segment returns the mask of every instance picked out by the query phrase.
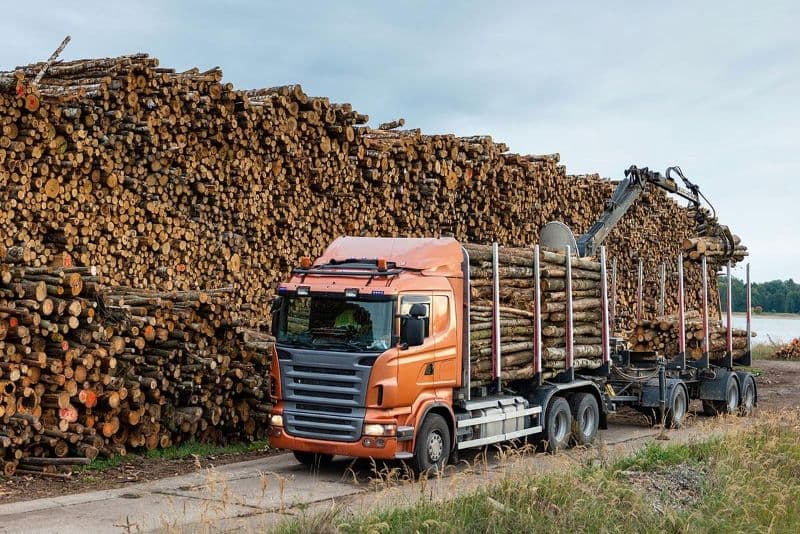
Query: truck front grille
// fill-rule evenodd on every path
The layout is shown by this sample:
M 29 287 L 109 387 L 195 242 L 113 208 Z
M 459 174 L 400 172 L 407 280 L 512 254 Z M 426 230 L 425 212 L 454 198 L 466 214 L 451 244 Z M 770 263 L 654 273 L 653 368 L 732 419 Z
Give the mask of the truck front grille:
M 337 441 L 356 441 L 361 437 L 366 401 L 366 390 L 372 366 L 361 365 L 365 354 L 351 353 L 327 352 L 282 347 L 289 357 L 279 360 L 280 366 L 284 407 L 284 421 L 286 432 L 294 436 Z

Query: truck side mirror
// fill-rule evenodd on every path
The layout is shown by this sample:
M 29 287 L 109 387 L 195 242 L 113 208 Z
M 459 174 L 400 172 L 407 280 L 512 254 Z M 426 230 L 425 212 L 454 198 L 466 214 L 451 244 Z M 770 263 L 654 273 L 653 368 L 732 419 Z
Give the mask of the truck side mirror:
M 283 298 L 281 297 L 276 297 L 271 304 L 270 312 L 272 317 L 271 318 L 271 330 L 273 335 L 277 335 L 279 327 L 278 320 L 279 322 L 279 312 L 282 306 Z
M 403 335 L 401 337 L 402 342 L 408 347 L 420 346 L 424 343 L 425 333 L 425 320 L 420 317 L 408 316 L 404 321 Z

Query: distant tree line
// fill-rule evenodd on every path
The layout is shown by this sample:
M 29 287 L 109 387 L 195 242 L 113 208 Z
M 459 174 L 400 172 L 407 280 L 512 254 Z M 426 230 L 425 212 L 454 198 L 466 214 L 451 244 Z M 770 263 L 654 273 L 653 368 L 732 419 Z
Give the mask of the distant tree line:
M 752 284 L 752 305 L 755 309 L 760 307 L 762 312 L 775 313 L 800 313 L 800 285 L 790 279 L 785 281 L 779 280 Z M 742 312 L 746 311 L 746 285 L 740 278 L 732 277 L 732 290 L 733 298 L 732 302 L 733 310 Z M 720 277 L 718 281 L 723 306 L 727 299 L 727 285 L 725 277 Z

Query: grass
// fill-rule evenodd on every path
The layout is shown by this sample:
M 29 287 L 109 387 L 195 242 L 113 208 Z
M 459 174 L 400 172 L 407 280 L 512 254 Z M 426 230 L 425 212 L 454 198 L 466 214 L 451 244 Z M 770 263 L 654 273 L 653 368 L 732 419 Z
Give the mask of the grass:
M 718 448 L 720 443 L 718 438 L 706 441 L 687 444 L 676 444 L 664 446 L 656 442 L 648 443 L 631 456 L 621 459 L 614 464 L 614 470 L 632 470 L 630 469 L 649 471 L 664 467 L 683 464 L 698 465 L 711 458 Z
M 241 454 L 258 451 L 268 447 L 268 442 L 264 440 L 247 443 L 235 443 L 224 446 L 194 441 L 190 441 L 177 446 L 170 447 L 165 449 L 155 449 L 148 451 L 144 454 L 146 457 L 167 460 L 183 459 L 195 456 L 202 457 L 206 457 L 235 454 Z
M 760 343 L 752 345 L 751 350 L 752 360 L 770 360 L 775 359 L 775 353 L 779 347 L 769 343 Z
M 408 507 L 389 508 L 363 516 L 354 516 L 341 509 L 327 512 L 320 516 L 305 515 L 279 526 L 276 531 L 284 533 L 309 532 L 379 533 L 388 532 L 617 532 L 621 533 L 692 532 L 796 532 L 800 521 L 800 411 L 788 411 L 766 416 L 745 431 L 689 444 L 649 444 L 631 456 L 607 465 L 585 466 L 552 475 L 511 474 L 477 491 L 440 500 L 427 495 Z M 681 480 L 671 486 L 659 483 L 676 472 L 699 473 L 691 500 L 674 500 L 679 506 L 663 506 L 664 491 L 681 491 Z M 634 483 L 632 478 L 657 481 L 650 486 Z
M 141 453 L 135 452 L 125 456 L 118 455 L 106 458 L 97 458 L 89 464 L 75 469 L 75 471 L 103 471 L 117 466 L 131 460 L 131 458 L 145 458 L 161 460 L 178 460 L 196 457 L 204 458 L 235 454 L 242 454 L 261 450 L 269 447 L 267 440 L 261 440 L 248 443 L 235 443 L 227 445 L 218 445 L 194 441 L 190 441 L 164 449 L 153 449 Z

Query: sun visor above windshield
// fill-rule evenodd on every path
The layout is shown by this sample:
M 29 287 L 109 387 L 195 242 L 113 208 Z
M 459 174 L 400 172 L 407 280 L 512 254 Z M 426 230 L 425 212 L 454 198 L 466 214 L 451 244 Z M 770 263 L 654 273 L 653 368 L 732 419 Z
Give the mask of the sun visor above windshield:
M 339 262 L 354 259 L 372 260 L 383 259 L 395 264 L 398 268 L 440 272 L 453 271 L 459 271 L 462 258 L 461 244 L 453 238 L 392 238 L 370 237 L 353 237 L 345 236 L 337 239 L 329 246 L 321 257 L 316 260 L 315 265 L 328 264 L 331 260 Z

